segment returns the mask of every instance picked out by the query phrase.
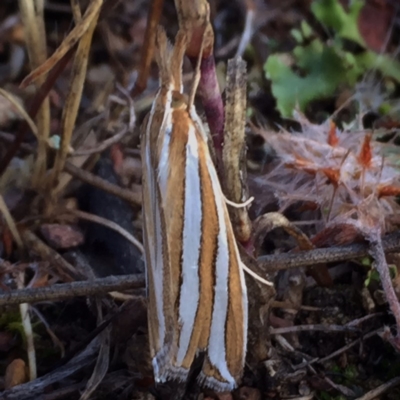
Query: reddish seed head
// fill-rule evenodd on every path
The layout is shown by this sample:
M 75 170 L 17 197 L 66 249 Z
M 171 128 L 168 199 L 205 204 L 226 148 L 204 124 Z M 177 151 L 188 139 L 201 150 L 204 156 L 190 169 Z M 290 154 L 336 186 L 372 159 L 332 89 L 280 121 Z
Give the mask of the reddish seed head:
M 371 166 L 372 155 L 371 144 L 371 134 L 366 134 L 364 140 L 360 153 L 358 157 L 358 160 L 363 167 L 366 168 L 370 168 Z
M 334 147 L 338 144 L 339 140 L 336 133 L 336 124 L 331 119 L 330 123 L 330 127 L 328 133 L 328 141 L 327 139 L 328 144 Z

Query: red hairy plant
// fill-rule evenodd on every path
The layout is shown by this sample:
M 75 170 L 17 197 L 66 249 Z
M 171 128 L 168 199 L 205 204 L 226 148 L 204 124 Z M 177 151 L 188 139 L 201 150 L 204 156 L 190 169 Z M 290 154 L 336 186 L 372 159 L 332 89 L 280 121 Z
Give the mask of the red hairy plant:
M 259 129 L 259 133 L 276 154 L 276 161 L 268 173 L 255 179 L 260 183 L 266 184 L 271 187 L 282 211 L 294 203 L 303 202 L 314 204 L 320 209 L 323 226 L 338 220 L 348 219 L 359 220 L 360 214 L 360 205 L 365 202 L 378 209 L 374 212 L 380 220 L 379 225 L 382 233 L 392 230 L 399 221 L 400 207 L 394 197 L 400 193 L 400 170 L 384 156 L 385 144 L 372 140 L 371 132 L 339 130 L 332 121 L 319 125 L 312 124 L 303 116 L 298 113 L 298 120 L 302 127 L 302 132 L 270 132 Z
M 267 173 L 254 179 L 258 186 L 267 186 L 272 190 L 282 212 L 293 204 L 302 206 L 312 204 L 319 210 L 320 219 L 316 224 L 316 235 L 310 240 L 315 246 L 323 247 L 350 243 L 363 238 L 369 242 L 370 254 L 374 260 L 374 265 L 379 273 L 383 289 L 397 325 L 397 336 L 385 336 L 395 348 L 400 352 L 400 304 L 394 291 L 381 241 L 382 235 L 395 229 L 400 223 L 400 206 L 394 197 L 400 194 L 400 171 L 396 163 L 396 157 L 391 161 L 390 154 L 399 154 L 398 147 L 392 144 L 381 143 L 373 139 L 374 134 L 365 130 L 354 131 L 338 129 L 331 120 L 321 125 L 311 124 L 302 114 L 297 114 L 297 119 L 301 126 L 301 132 L 270 132 L 259 129 L 258 133 L 265 139 L 266 144 L 272 148 L 276 156 Z

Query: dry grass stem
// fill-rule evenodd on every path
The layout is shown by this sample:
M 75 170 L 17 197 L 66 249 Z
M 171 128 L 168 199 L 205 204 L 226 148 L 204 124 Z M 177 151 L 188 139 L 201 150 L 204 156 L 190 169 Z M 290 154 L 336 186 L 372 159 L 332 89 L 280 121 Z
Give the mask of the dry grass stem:
M 15 96 L 5 90 L 1 88 L 0 89 L 0 94 L 12 103 L 15 108 L 18 112 L 25 120 L 32 132 L 36 137 L 37 139 L 39 136 L 39 132 L 38 128 L 35 123 L 20 103 L 15 97 Z
M 310 250 L 314 248 L 314 246 L 308 237 L 296 226 L 287 219 L 283 214 L 276 212 L 271 212 L 263 215 L 256 219 L 253 225 L 254 229 L 254 240 L 256 252 L 261 248 L 265 235 L 269 232 L 277 228 L 282 228 L 297 241 L 299 249 L 304 250 Z M 318 269 L 309 266 L 308 271 L 318 284 L 322 286 L 331 286 L 333 282 L 326 265 L 320 265 Z
M 47 48 L 44 15 L 44 0 L 33 0 L 31 1 L 19 0 L 19 7 L 24 28 L 24 36 L 29 57 L 31 70 L 35 69 L 45 62 L 47 57 Z M 47 142 L 50 132 L 50 106 L 49 97 L 44 98 L 36 116 L 38 145 L 36 157 L 36 161 L 33 172 L 32 185 L 35 188 L 39 188 L 43 184 L 43 180 L 47 166 L 47 150 L 48 146 Z M 46 79 L 45 73 L 37 81 L 37 86 L 43 85 Z
M 111 326 L 107 325 L 99 334 L 100 346 L 99 353 L 96 362 L 95 367 L 90 378 L 87 383 L 85 389 L 80 398 L 80 400 L 89 400 L 91 394 L 95 391 L 98 386 L 103 380 L 108 370 L 110 361 L 110 348 L 111 344 L 110 342 Z M 100 299 L 96 298 L 97 318 L 97 327 L 100 328 L 105 321 L 103 321 L 103 314 Z
M 98 16 L 104 0 L 91 0 L 82 19 L 78 22 L 74 28 L 68 35 L 60 46 L 46 61 L 33 71 L 22 81 L 21 86 L 25 87 L 51 70 L 69 50 L 73 48 L 76 44 L 88 30 L 92 28 L 91 25 L 93 21 L 97 21 Z M 21 0 L 22 4 L 25 0 Z
M 15 387 L 2 393 L 2 395 L 8 400 L 34 399 L 47 398 L 46 389 L 55 383 L 60 382 L 91 364 L 93 363 L 98 353 L 99 347 L 99 342 L 97 338 L 93 339 L 85 349 L 61 367 L 33 381 Z
M 9 211 L 7 206 L 2 195 L 0 193 L 0 211 L 3 215 L 7 225 L 19 249 L 23 249 L 24 245 L 19 232 L 17 228 L 14 220 L 10 212 Z
M 360 344 L 364 341 L 382 332 L 382 328 L 379 328 L 367 334 L 343 347 L 332 353 L 330 355 L 320 359 L 318 359 L 312 362 L 310 362 L 310 364 L 315 362 L 322 363 L 322 364 L 342 354 L 358 344 Z
M 105 180 L 89 172 L 77 167 L 70 162 L 66 162 L 64 167 L 64 171 L 67 172 L 76 178 L 80 180 L 105 191 L 121 198 L 135 206 L 141 205 L 142 201 L 141 193 L 136 193 L 128 189 L 120 187 Z
M 88 62 L 88 57 L 91 45 L 92 37 L 96 26 L 100 11 L 101 4 L 88 22 L 88 26 L 80 39 L 73 63 L 72 70 L 72 80 L 70 86 L 69 92 L 66 99 L 61 122 L 62 132 L 61 148 L 57 153 L 49 189 L 54 190 L 59 176 L 63 169 L 70 149 L 71 140 L 74 129 L 83 90 Z M 53 192 L 50 197 L 53 202 L 57 194 Z M 84 19 L 77 21 L 77 26 L 79 26 Z M 90 5 L 98 2 L 94 0 Z
M 246 5 L 246 11 L 245 26 L 241 36 L 239 45 L 235 57 L 242 57 L 247 47 L 251 40 L 254 33 L 254 22 L 256 14 L 256 7 L 253 1 L 251 0 L 249 1 L 245 1 Z
M 21 303 L 19 306 L 21 316 L 21 320 L 24 331 L 26 341 L 27 351 L 28 364 L 29 368 L 29 378 L 31 381 L 37 378 L 36 354 L 34 344 L 33 333 L 29 312 L 29 305 L 26 303 Z M 24 285 L 25 272 L 20 272 L 17 276 L 17 285 L 18 289 L 23 289 Z
M 74 151 L 69 157 L 85 156 L 103 152 L 105 150 L 110 147 L 114 144 L 117 143 L 129 132 L 128 127 L 125 127 L 121 129 L 122 130 L 110 138 L 106 140 L 105 140 L 99 145 L 93 148 L 78 150 Z
M 119 225 L 114 222 L 99 216 L 85 212 L 77 210 L 68 210 L 68 212 L 75 216 L 79 218 L 105 226 L 117 232 L 124 237 L 135 246 L 136 246 L 143 255 L 144 249 L 142 244 L 132 235 L 127 231 Z
M 22 231 L 22 239 L 28 249 L 32 252 L 37 255 L 43 260 L 49 261 L 54 267 L 59 277 L 64 281 L 73 281 L 76 279 L 81 279 L 84 277 L 77 272 L 75 268 L 69 263 L 57 252 L 51 248 L 35 235 L 32 231 L 26 229 Z
M 372 390 L 362 396 L 357 398 L 356 400 L 373 400 L 378 398 L 382 395 L 386 393 L 390 393 L 390 390 L 400 385 L 400 377 L 395 377 L 387 382 Z
M 151 63 L 153 59 L 155 44 L 156 29 L 160 20 L 163 8 L 164 0 L 152 0 L 147 19 L 147 23 L 144 41 L 142 46 L 139 70 L 139 74 L 132 92 L 132 97 L 134 97 L 141 93 L 146 89 L 148 77 L 149 77 Z

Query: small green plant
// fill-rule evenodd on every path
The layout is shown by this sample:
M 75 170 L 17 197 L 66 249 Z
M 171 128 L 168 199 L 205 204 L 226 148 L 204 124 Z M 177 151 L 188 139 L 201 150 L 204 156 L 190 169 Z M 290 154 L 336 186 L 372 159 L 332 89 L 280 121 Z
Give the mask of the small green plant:
M 370 268 L 367 274 L 367 276 L 364 282 L 365 287 L 367 287 L 373 282 L 379 282 L 380 280 L 379 274 L 377 270 L 374 268 Z M 392 264 L 388 264 L 390 276 L 392 280 L 393 279 L 396 278 L 397 274 L 397 268 L 396 266 Z
M 19 312 L 9 311 L 4 313 L 0 317 L 0 329 L 8 331 L 14 334 L 19 334 L 22 339 L 25 346 L 26 340 L 25 332 L 21 320 L 21 316 Z M 41 322 L 36 322 L 32 324 L 33 328 L 37 327 Z
M 313 15 L 323 25 L 332 31 L 333 37 L 326 43 L 316 36 L 315 32 L 306 22 L 302 23 L 300 29 L 292 30 L 292 35 L 298 44 L 291 54 L 274 54 L 269 57 L 264 67 L 267 77 L 272 83 L 272 92 L 277 102 L 277 107 L 283 117 L 292 117 L 294 108 L 298 108 L 303 111 L 311 101 L 332 97 L 340 87 L 353 87 L 360 78 L 369 70 L 373 68 L 380 72 L 383 76 L 388 77 L 400 83 L 400 64 L 389 56 L 375 53 L 367 48 L 364 41 L 359 32 L 357 22 L 360 11 L 364 4 L 364 0 L 356 0 L 351 2 L 346 11 L 338 0 L 315 0 L 311 7 Z M 345 48 L 345 41 L 350 41 L 361 47 L 362 51 L 355 54 Z

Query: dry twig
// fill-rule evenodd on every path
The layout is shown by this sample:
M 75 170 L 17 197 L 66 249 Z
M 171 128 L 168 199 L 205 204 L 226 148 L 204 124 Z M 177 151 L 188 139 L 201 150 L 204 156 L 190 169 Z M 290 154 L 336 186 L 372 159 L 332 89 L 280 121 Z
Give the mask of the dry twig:
M 64 167 L 64 171 L 67 172 L 76 178 L 82 181 L 123 199 L 127 201 L 133 205 L 141 205 L 142 201 L 140 193 L 136 193 L 128 189 L 126 189 L 111 183 L 89 172 L 77 167 L 71 163 L 67 161 Z
M 139 69 L 139 75 L 136 81 L 134 88 L 132 92 L 132 96 L 134 97 L 143 92 L 147 86 L 147 82 L 150 70 L 150 66 L 153 58 L 155 44 L 155 40 L 156 28 L 160 20 L 163 7 L 164 0 L 152 0 L 150 10 L 148 15 L 145 36 L 143 44 L 141 51 L 141 61 Z
M 90 296 L 104 294 L 115 291 L 122 291 L 137 288 L 143 288 L 145 285 L 145 278 L 143 274 L 129 275 L 113 276 L 105 278 L 100 278 L 89 281 L 82 281 L 52 285 L 52 286 L 37 288 L 28 288 L 16 290 L 0 294 L 0 306 L 20 304 L 23 303 L 35 303 L 45 301 L 56 301 L 73 298 L 80 296 Z
M 341 326 L 343 325 L 338 325 L 330 324 L 332 325 L 318 324 L 311 324 L 307 325 L 300 325 L 287 327 L 277 328 L 270 328 L 270 333 L 274 335 L 290 333 L 297 332 L 311 331 L 334 332 L 354 332 L 359 330 L 358 328 L 351 326 L 347 325 Z
M 260 256 L 257 261 L 262 269 L 267 272 L 271 272 L 325 263 L 341 262 L 364 257 L 369 256 L 369 243 L 358 243 L 350 245 L 316 249 L 294 253 L 279 254 Z M 400 252 L 400 231 L 389 234 L 382 238 L 382 245 L 385 253 Z
M 395 387 L 400 385 L 400 377 L 396 377 L 374 389 L 362 396 L 357 398 L 356 400 L 373 400 L 385 393 L 388 393 L 390 389 L 392 389 Z

